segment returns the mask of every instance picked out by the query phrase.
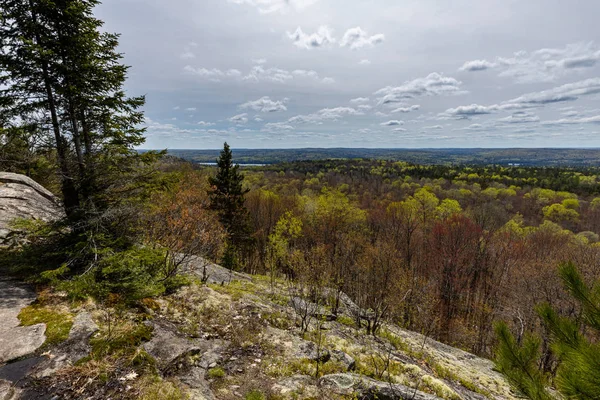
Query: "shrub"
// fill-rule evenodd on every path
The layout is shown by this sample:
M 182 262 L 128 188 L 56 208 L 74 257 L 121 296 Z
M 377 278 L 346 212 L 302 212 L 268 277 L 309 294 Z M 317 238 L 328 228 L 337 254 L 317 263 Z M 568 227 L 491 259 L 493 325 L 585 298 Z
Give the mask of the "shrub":
M 221 368 L 220 367 L 216 367 L 208 370 L 208 377 L 212 379 L 221 379 L 225 377 L 226 375 L 225 371 Z

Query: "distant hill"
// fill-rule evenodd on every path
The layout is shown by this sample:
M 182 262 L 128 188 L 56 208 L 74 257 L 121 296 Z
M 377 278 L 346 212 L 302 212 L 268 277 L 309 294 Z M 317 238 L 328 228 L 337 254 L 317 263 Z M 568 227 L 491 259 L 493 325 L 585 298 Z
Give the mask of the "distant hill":
M 392 160 L 423 164 L 472 164 L 485 165 L 489 164 L 531 166 L 600 166 L 600 149 L 567 149 L 545 148 L 531 149 L 523 148 L 501 149 L 380 149 L 356 148 L 304 148 L 302 149 L 234 149 L 234 159 L 241 164 L 272 164 L 282 162 L 309 160 L 338 159 L 355 159 L 359 158 Z M 170 155 L 182 158 L 197 163 L 213 163 L 219 155 L 219 150 L 184 150 L 172 149 L 168 151 Z

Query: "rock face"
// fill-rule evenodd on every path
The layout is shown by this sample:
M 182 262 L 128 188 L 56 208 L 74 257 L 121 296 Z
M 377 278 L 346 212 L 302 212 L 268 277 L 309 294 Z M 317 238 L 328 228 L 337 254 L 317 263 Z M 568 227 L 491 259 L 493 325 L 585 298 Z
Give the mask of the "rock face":
M 12 281 L 4 280 L 0 280 L 0 326 L 0 365 L 7 362 L 32 353 L 42 345 L 46 339 L 45 334 L 46 324 L 38 324 L 30 326 L 19 326 L 20 322 L 17 317 L 21 310 L 33 302 L 36 298 L 35 292 L 30 288 Z
M 405 399 L 420 400 L 442 400 L 439 397 L 421 392 L 403 385 L 388 383 L 374 380 L 360 375 L 352 374 L 330 374 L 322 377 L 319 381 L 320 385 L 330 389 L 334 392 L 341 395 L 358 395 L 359 399 L 380 400 L 401 400 Z
M 46 359 L 37 365 L 32 375 L 38 378 L 48 377 L 63 368 L 72 365 L 81 359 L 89 355 L 91 348 L 89 344 L 89 339 L 98 329 L 89 312 L 81 312 L 75 318 L 67 340 L 51 351 Z
M 200 279 L 208 283 L 221 284 L 229 283 L 234 280 L 245 281 L 251 281 L 252 279 L 249 275 L 229 270 L 198 256 L 191 256 L 186 259 L 181 267 L 181 272 L 197 276 Z
M 27 176 L 13 173 L 4 172 L 0 172 L 0 245 L 10 243 L 10 239 L 14 232 L 10 226 L 11 222 L 19 218 L 50 221 L 60 218 L 63 214 L 63 211 L 54 195 L 50 192 Z

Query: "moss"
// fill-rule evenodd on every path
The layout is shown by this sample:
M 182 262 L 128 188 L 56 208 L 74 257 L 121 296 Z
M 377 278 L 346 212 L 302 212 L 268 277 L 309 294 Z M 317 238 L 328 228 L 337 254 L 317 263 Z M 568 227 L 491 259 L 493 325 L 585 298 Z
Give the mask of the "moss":
M 461 398 L 457 393 L 440 380 L 433 377 L 429 375 L 422 376 L 422 381 L 426 386 L 432 392 L 437 396 L 444 399 L 455 400 L 460 400 Z
M 353 327 L 355 326 L 355 322 L 354 319 L 344 315 L 339 315 L 337 318 L 337 322 L 340 322 L 338 323 L 348 326 Z
M 47 338 L 45 344 L 48 345 L 55 345 L 64 341 L 67 339 L 71 328 L 73 324 L 73 315 L 69 312 L 56 309 L 51 306 L 42 306 L 34 304 L 22 309 L 18 317 L 24 327 L 41 323 L 46 323 L 46 330 L 45 334 Z
M 168 380 L 163 380 L 157 377 L 148 377 L 141 380 L 139 384 L 139 400 L 181 400 L 189 398 L 179 387 L 176 383 Z
M 404 351 L 408 351 L 408 347 L 399 336 L 396 335 L 386 329 L 381 329 L 379 333 L 379 336 L 389 341 L 395 349 Z
M 212 368 L 207 371 L 208 377 L 212 379 L 221 379 L 225 377 L 226 375 L 225 371 L 222 368 L 218 367 L 214 367 L 216 368 Z
M 266 397 L 261 391 L 257 390 L 252 390 L 247 393 L 246 394 L 244 398 L 246 400 L 266 400 Z
M 285 330 L 289 328 L 293 325 L 289 317 L 282 313 L 278 311 L 274 311 L 272 312 L 262 313 L 262 318 L 271 326 L 280 329 Z
M 226 285 L 212 284 L 207 285 L 217 292 L 231 296 L 232 300 L 237 301 L 243 297 L 248 294 L 255 294 L 257 291 L 257 286 L 251 282 L 243 281 L 239 281 L 235 280 Z

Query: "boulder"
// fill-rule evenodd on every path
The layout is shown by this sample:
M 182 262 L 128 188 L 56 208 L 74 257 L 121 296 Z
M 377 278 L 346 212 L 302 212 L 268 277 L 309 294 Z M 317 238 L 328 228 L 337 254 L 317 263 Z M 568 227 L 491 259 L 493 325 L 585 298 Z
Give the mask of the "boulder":
M 219 284 L 223 284 L 231 282 L 232 280 L 245 281 L 252 281 L 252 278 L 247 274 L 231 271 L 223 267 L 213 263 L 203 257 L 195 256 L 189 256 L 181 254 L 176 256 L 181 258 L 183 261 L 181 267 L 181 272 L 196 276 L 201 280 L 208 283 Z
M 176 326 L 169 322 L 162 320 L 144 322 L 153 328 L 153 336 L 151 340 L 143 344 L 143 349 L 153 357 L 155 358 L 159 369 L 164 375 L 169 375 L 180 369 L 183 363 L 187 363 L 187 358 L 200 353 L 202 349 L 198 340 L 194 340 L 180 335 Z
M 293 375 L 293 376 L 285 378 L 279 381 L 271 387 L 271 390 L 277 394 L 285 398 L 304 399 L 313 399 L 319 397 L 318 389 L 315 385 L 315 378 L 305 375 Z
M 349 396 L 357 395 L 359 398 L 367 400 L 406 400 L 410 399 L 415 400 L 441 400 L 441 398 L 430 394 L 424 393 L 412 388 L 402 385 L 378 381 L 367 377 L 355 374 L 346 373 L 344 374 L 332 374 L 323 376 L 319 381 L 320 386 L 330 390 L 338 395 Z
M 15 233 L 11 225 L 14 220 L 19 218 L 48 221 L 53 221 L 63 216 L 63 210 L 53 194 L 27 176 L 13 173 L 4 172 L 0 172 L 0 245 L 10 244 Z
M 296 354 L 297 358 L 305 358 L 323 363 L 327 362 L 331 357 L 330 352 L 326 349 L 322 348 L 319 350 L 314 342 L 307 341 L 303 341 L 298 347 Z
M 0 380 L 0 400 L 11 400 L 20 398 L 19 394 L 20 390 L 14 387 L 12 383 L 8 381 L 1 379 Z
M 340 363 L 345 366 L 345 367 L 347 371 L 351 371 L 355 369 L 356 364 L 355 359 L 346 353 L 342 351 L 336 350 L 332 350 L 331 353 L 331 358 L 335 361 Z

